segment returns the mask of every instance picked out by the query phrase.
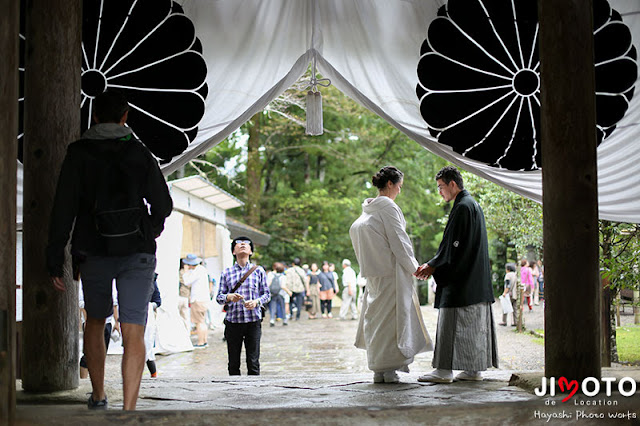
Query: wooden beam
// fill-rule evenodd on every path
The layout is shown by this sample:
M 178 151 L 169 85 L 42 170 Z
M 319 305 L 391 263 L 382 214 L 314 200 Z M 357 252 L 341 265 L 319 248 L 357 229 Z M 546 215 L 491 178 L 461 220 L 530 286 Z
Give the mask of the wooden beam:
M 45 265 L 45 249 L 47 242 L 49 218 L 56 187 L 58 173 L 69 143 L 80 137 L 81 44 L 82 0 L 28 0 L 26 4 L 25 110 L 24 119 L 24 220 L 23 224 L 24 254 L 22 372 L 22 386 L 26 391 L 48 392 L 76 388 L 79 382 L 78 289 L 67 272 L 66 282 L 67 292 L 59 293 L 53 289 Z
M 541 68 L 541 118 L 545 275 L 545 376 L 582 380 L 587 377 L 600 378 L 601 370 L 600 304 L 597 178 L 594 44 L 592 16 L 592 0 L 538 0 L 538 7 L 540 27 L 539 36 Z
M 16 219 L 17 153 L 19 77 L 18 73 L 19 61 L 19 0 L 0 0 L 0 58 L 0 118 L 0 186 L 4 192 L 0 210 L 0 274 L 3 278 L 0 282 L 0 424 L 12 424 L 15 417 L 16 396 L 15 392 L 16 372 L 16 346 L 15 301 L 16 279 Z

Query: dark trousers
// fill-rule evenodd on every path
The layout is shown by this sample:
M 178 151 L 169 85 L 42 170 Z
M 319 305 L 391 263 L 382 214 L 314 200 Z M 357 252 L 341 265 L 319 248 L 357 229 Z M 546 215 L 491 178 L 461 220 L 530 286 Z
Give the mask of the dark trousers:
M 299 319 L 301 313 L 304 308 L 304 299 L 305 295 L 304 291 L 299 293 L 293 292 L 291 298 L 291 304 L 297 307 L 296 319 Z
M 225 320 L 225 330 L 224 334 L 227 342 L 228 354 L 228 367 L 229 375 L 240 375 L 240 368 L 242 344 L 244 343 L 246 354 L 246 360 L 248 375 L 260 375 L 260 365 L 259 361 L 260 351 L 261 327 L 261 321 L 246 323 L 233 323 Z

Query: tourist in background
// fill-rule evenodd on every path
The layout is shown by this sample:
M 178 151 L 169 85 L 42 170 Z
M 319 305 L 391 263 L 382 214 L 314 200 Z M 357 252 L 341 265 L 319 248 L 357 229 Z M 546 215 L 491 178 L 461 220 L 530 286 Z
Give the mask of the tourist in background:
M 512 327 L 517 325 L 516 315 L 517 303 L 517 286 L 516 265 L 512 263 L 507 263 L 505 266 L 504 288 L 503 295 L 508 298 L 513 308 L 512 317 Z M 507 320 L 508 314 L 503 313 L 502 321 L 499 325 L 503 326 L 507 326 Z
M 538 304 L 539 306 L 539 281 L 540 271 L 536 262 L 532 261 L 528 263 L 530 268 L 531 268 L 534 286 L 533 287 L 533 304 L 537 306 Z
M 541 259 L 537 261 L 539 271 L 540 273 L 538 278 L 539 286 L 539 300 L 543 302 L 544 302 L 544 267 Z
M 309 272 L 307 276 L 306 284 L 306 288 L 307 294 L 310 298 L 312 302 L 312 307 L 309 313 L 309 319 L 316 319 L 319 314 L 321 314 L 322 304 L 320 297 L 320 291 L 321 285 L 319 281 L 319 272 L 318 267 L 316 263 L 312 263 Z
M 191 289 L 190 296 L 191 321 L 196 327 L 197 342 L 193 348 L 202 349 L 208 347 L 208 329 L 205 318 L 210 303 L 209 280 L 208 274 L 206 268 L 201 264 L 202 259 L 194 254 L 188 254 L 183 261 L 185 265 L 186 270 L 183 276 L 184 284 Z
M 305 281 L 306 273 L 300 266 L 300 258 L 295 258 L 292 262 L 292 264 L 290 268 L 285 271 L 287 287 L 291 292 L 291 315 L 292 319 L 299 320 L 302 311 L 304 307 L 305 287 Z
M 284 326 L 288 325 L 288 320 L 285 309 L 285 301 L 283 295 L 283 285 L 285 280 L 284 269 L 284 265 L 279 262 L 273 263 L 273 269 L 267 275 L 267 283 L 271 295 L 271 299 L 268 306 L 270 317 L 270 326 L 274 327 L 275 323 L 278 318 L 282 320 Z
M 253 242 L 247 237 L 238 237 L 231 242 L 231 251 L 236 261 L 233 266 L 225 269 L 221 274 L 219 290 L 216 299 L 218 304 L 227 306 L 226 313 L 224 335 L 227 343 L 228 355 L 228 371 L 230 376 L 240 375 L 240 363 L 243 344 L 245 349 L 247 370 L 248 375 L 260 375 L 260 350 L 262 314 L 261 308 L 269 302 L 271 297 L 266 280 L 266 274 L 263 268 L 250 262 L 250 258 L 253 254 Z
M 520 277 L 521 283 L 524 289 L 523 297 L 530 311 L 532 310 L 532 301 L 533 287 L 534 285 L 532 272 L 529 263 L 525 258 L 520 261 L 521 272 L 520 270 Z
M 340 320 L 346 320 L 350 311 L 351 314 L 351 319 L 356 320 L 358 315 L 356 304 L 357 282 L 356 272 L 351 267 L 351 263 L 349 259 L 345 259 L 342 261 L 343 273 L 343 278 L 342 305 L 340 311 Z
M 333 273 L 329 270 L 329 261 L 323 261 L 322 270 L 318 275 L 319 282 L 321 287 L 319 296 L 321 301 L 321 308 L 322 318 L 332 318 L 332 300 L 335 294 L 335 279 Z

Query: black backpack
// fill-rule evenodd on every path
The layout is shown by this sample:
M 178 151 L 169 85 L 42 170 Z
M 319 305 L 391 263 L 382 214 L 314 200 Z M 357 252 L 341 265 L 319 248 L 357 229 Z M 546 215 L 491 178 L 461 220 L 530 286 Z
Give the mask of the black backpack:
M 140 191 L 140 179 L 123 160 L 128 155 L 136 141 L 127 139 L 118 141 L 121 145 L 111 151 L 99 150 L 99 160 L 100 168 L 95 171 L 95 199 L 93 210 L 95 224 L 98 234 L 104 238 L 108 255 L 124 255 L 131 254 L 137 251 L 137 244 L 144 235 L 143 228 L 143 218 L 149 216 Z
M 280 280 L 281 276 L 277 274 L 274 274 L 271 282 L 269 288 L 270 293 L 273 295 L 278 295 L 282 288 L 280 282 Z

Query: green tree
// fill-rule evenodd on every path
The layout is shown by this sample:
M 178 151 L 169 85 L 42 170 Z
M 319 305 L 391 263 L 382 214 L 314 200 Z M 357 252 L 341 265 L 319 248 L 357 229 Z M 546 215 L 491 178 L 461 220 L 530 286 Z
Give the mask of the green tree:
M 226 140 L 185 168 L 185 175 L 202 174 L 217 185 L 246 201 L 245 207 L 228 213 L 259 227 L 272 236 L 271 244 L 259 250 L 259 260 L 265 264 L 298 256 L 308 261 L 330 260 L 337 263 L 345 257 L 355 260 L 348 232 L 350 225 L 360 214 L 362 201 L 377 194 L 370 182 L 372 174 L 384 165 L 394 164 L 406 173 L 403 194 L 396 200 L 404 210 L 418 259 L 424 261 L 436 251 L 438 242 L 434 239 L 444 226 L 440 221 L 447 208 L 440 203 L 433 176 L 445 162 L 429 153 L 381 118 L 355 103 L 333 87 L 323 88 L 323 103 L 324 135 L 311 137 L 304 134 L 304 93 L 301 83 L 285 93 Z M 259 215 L 251 214 L 257 180 L 259 184 Z M 248 147 L 247 139 L 260 140 L 259 146 Z
M 470 173 L 464 172 L 463 174 L 465 185 L 476 198 L 484 211 L 490 245 L 490 254 L 495 288 L 499 289 L 502 284 L 506 263 L 515 262 L 519 259 L 527 256 L 530 251 L 534 252 L 537 258 L 542 258 L 543 240 L 542 206 L 535 202 Z
M 616 340 L 617 336 L 616 329 L 616 300 L 621 290 L 626 288 L 638 291 L 640 275 L 638 265 L 640 265 L 640 225 L 601 220 L 599 224 L 600 240 L 600 257 L 602 277 L 607 285 L 604 291 L 610 295 L 611 303 L 609 329 L 611 345 L 609 349 L 612 362 L 619 362 Z
M 381 166 L 393 164 L 405 173 L 403 192 L 396 201 L 403 210 L 418 261 L 425 262 L 434 255 L 440 242 L 451 204 L 443 202 L 436 189 L 435 173 L 448 162 L 430 153 L 379 117 L 345 96 L 334 87 L 322 88 L 324 135 L 312 137 L 305 135 L 304 84 L 302 80 L 227 139 L 186 168 L 185 174 L 201 173 L 217 185 L 247 202 L 245 208 L 232 210 L 231 215 L 258 227 L 272 236 L 271 244 L 259 250 L 259 260 L 265 264 L 298 256 L 308 262 L 326 259 L 337 263 L 345 257 L 355 260 L 348 232 L 350 225 L 360 214 L 362 200 L 378 195 L 370 182 L 371 177 Z M 541 209 L 539 205 L 473 175 L 465 173 L 465 183 L 484 208 L 494 253 L 501 247 L 515 246 L 522 255 L 528 246 L 542 247 Z M 494 261 L 501 280 L 506 255 L 502 254 L 503 261 Z

